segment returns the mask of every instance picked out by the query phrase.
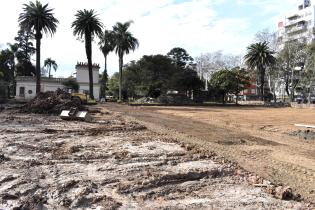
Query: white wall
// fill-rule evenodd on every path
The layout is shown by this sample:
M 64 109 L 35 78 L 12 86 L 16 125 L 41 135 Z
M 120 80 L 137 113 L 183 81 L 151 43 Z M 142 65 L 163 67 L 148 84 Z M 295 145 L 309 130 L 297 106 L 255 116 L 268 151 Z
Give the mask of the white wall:
M 76 69 L 76 78 L 78 83 L 89 83 L 89 75 L 87 67 L 77 66 Z M 99 83 L 99 68 L 95 67 L 93 67 L 93 83 L 95 84 Z
M 43 83 L 42 81 L 41 87 L 42 85 L 42 90 L 43 92 L 50 91 L 55 91 L 59 88 L 62 89 L 65 87 L 61 84 L 59 83 L 53 84 L 55 83 Z
M 16 90 L 16 98 L 19 99 L 26 99 L 28 100 L 34 98 L 36 94 L 36 83 L 31 81 L 25 81 L 21 82 L 17 81 Z M 25 88 L 24 94 L 25 93 L 24 97 L 20 95 L 20 88 L 23 87 Z
M 93 88 L 93 94 L 95 99 L 98 100 L 100 99 L 100 86 L 99 84 L 95 85 L 94 83 Z M 79 91 L 80 93 L 84 93 L 84 91 L 89 91 L 89 84 L 81 84 L 79 83 L 80 86 Z

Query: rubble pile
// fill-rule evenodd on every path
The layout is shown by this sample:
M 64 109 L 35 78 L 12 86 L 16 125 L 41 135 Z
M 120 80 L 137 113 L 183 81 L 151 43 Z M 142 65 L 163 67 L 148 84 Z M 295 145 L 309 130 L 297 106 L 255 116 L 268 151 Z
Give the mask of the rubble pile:
M 294 136 L 296 136 L 300 138 L 300 139 L 309 140 L 315 140 L 315 132 L 309 129 L 305 129 L 307 130 L 298 130 L 291 133 L 289 133 L 289 135 Z
M 61 111 L 65 109 L 71 109 L 69 108 L 75 107 L 79 109 L 79 110 L 83 110 L 80 102 L 81 101 L 72 99 L 70 94 L 59 89 L 55 91 L 49 91 L 37 94 L 37 96 L 22 107 L 22 111 L 25 112 L 31 113 L 50 114 L 60 114 Z

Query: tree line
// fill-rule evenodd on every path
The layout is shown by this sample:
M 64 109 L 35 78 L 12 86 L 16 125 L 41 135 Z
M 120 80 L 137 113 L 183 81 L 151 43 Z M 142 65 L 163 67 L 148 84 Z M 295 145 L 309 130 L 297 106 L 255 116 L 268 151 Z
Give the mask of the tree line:
M 145 55 L 137 61 L 132 61 L 124 66 L 123 73 L 123 78 L 122 85 L 124 98 L 154 97 L 155 98 L 162 94 L 164 94 L 168 91 L 175 90 L 190 96 L 194 90 L 195 91 L 200 90 L 203 84 L 194 68 L 195 68 L 192 57 L 187 53 L 185 49 L 178 47 L 171 49 L 166 55 L 157 54 L 159 55 Z M 111 78 L 108 83 L 109 94 L 118 97 L 118 80 L 119 76 L 116 72 Z

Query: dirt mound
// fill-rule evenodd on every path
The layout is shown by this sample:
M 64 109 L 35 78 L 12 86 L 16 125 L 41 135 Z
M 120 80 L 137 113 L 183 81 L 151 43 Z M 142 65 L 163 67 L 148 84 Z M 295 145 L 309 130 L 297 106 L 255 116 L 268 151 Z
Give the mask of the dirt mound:
M 81 110 L 82 110 L 82 105 L 81 107 L 80 101 L 71 99 L 71 95 L 59 89 L 54 92 L 53 91 L 49 91 L 37 94 L 37 96 L 22 107 L 22 112 L 35 113 L 39 113 L 44 114 L 42 113 L 51 114 L 60 114 L 61 111 L 65 109 L 69 109 L 73 107 L 75 107 Z
M 182 104 L 186 104 L 186 105 L 190 104 L 194 104 L 193 100 L 189 99 L 186 95 L 182 94 L 168 94 L 166 95 L 162 95 L 157 98 L 157 100 L 159 103 L 166 104 L 178 104 L 178 105 Z

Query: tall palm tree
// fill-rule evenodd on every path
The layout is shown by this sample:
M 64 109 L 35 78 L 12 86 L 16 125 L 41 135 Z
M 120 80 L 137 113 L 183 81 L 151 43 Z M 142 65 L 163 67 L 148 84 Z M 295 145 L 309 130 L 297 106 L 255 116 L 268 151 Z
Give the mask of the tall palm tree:
M 59 22 L 54 16 L 53 9 L 48 8 L 48 4 L 43 5 L 38 1 L 34 2 L 30 2 L 29 4 L 24 4 L 23 12 L 19 15 L 19 23 L 21 28 L 28 30 L 35 31 L 36 47 L 36 93 L 40 93 L 40 75 L 41 77 L 40 68 L 40 48 L 41 44 L 42 32 L 52 35 L 56 32 L 57 26 Z
M 52 58 L 47 58 L 44 62 L 44 68 L 45 66 L 48 70 L 48 77 L 50 78 L 51 76 L 50 71 L 51 73 L 51 69 L 52 67 L 55 71 L 56 73 L 56 71 L 58 67 L 58 66 L 55 60 L 50 59 Z
M 113 26 L 113 30 L 115 39 L 115 51 L 119 58 L 119 99 L 121 102 L 122 98 L 122 76 L 123 58 L 124 54 L 129 54 L 130 50 L 134 51 L 139 45 L 139 44 L 138 40 L 134 37 L 133 37 L 132 33 L 128 31 L 129 28 L 132 22 L 133 21 L 127 21 L 129 22 L 122 23 L 118 22 Z
M 247 54 L 243 57 L 245 58 L 245 62 L 249 68 L 256 71 L 260 78 L 260 95 L 262 102 L 264 99 L 264 90 L 265 78 L 266 68 L 269 67 L 273 66 L 276 62 L 276 58 L 273 56 L 274 52 L 270 50 L 270 49 L 267 42 L 259 42 L 257 43 L 251 44 L 247 49 Z
M 101 34 L 99 38 L 100 38 L 99 45 L 100 49 L 102 52 L 104 56 L 104 71 L 102 77 L 102 86 L 103 84 L 102 90 L 104 90 L 100 92 L 102 92 L 102 97 L 105 97 L 106 93 L 105 95 L 106 84 L 108 79 L 107 68 L 107 57 L 110 52 L 114 50 L 115 46 L 114 34 L 113 31 L 107 30 L 105 30 L 104 33 Z
M 76 14 L 75 15 L 76 19 L 75 20 L 72 24 L 73 32 L 74 36 L 78 36 L 82 39 L 84 36 L 86 54 L 88 62 L 89 78 L 89 94 L 91 99 L 94 99 L 93 88 L 93 81 L 92 60 L 92 41 L 94 37 L 94 36 L 98 36 L 102 34 L 102 31 L 103 25 L 97 15 L 94 10 L 89 10 L 83 9 L 85 10 L 78 10 Z

